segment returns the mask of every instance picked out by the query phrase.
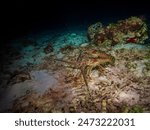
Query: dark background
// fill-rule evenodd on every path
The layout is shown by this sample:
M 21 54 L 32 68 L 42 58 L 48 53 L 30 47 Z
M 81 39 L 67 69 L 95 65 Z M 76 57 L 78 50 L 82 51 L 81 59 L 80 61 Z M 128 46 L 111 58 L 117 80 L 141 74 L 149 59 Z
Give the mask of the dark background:
M 108 21 L 116 18 L 125 17 L 136 15 L 145 15 L 148 20 L 149 18 L 149 3 L 142 0 L 139 1 L 125 0 L 116 1 L 112 0 L 106 0 L 102 1 L 102 0 L 79 1 L 75 0 L 65 1 L 64 0 L 54 1 L 50 0 L 48 1 L 40 0 L 42 1 L 12 0 L 11 1 L 5 0 L 4 2 L 0 4 L 1 8 L 1 19 L 0 17 L 1 23 L 1 44 L 10 42 L 12 40 L 16 38 L 27 34 L 33 31 L 38 31 L 43 30 L 46 28 L 58 28 L 63 26 L 67 24 L 74 23 L 79 24 L 83 22 L 84 21 L 90 21 L 91 19 L 91 22 L 98 19 L 107 19 Z

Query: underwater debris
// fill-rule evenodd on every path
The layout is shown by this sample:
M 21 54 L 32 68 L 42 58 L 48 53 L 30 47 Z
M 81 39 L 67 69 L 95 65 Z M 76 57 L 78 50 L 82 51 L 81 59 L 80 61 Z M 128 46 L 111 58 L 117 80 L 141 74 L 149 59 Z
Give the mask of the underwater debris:
M 112 23 L 105 27 L 100 26 L 100 28 L 96 28 L 94 27 L 98 24 L 99 26 L 99 22 L 96 24 L 90 26 L 88 30 L 88 34 L 92 42 L 98 45 L 112 46 L 118 44 L 133 43 L 137 43 L 139 44 L 144 43 L 145 40 L 148 39 L 148 28 L 145 22 L 140 18 L 136 17 L 132 17 L 124 20 L 121 20 L 119 21 L 115 24 Z

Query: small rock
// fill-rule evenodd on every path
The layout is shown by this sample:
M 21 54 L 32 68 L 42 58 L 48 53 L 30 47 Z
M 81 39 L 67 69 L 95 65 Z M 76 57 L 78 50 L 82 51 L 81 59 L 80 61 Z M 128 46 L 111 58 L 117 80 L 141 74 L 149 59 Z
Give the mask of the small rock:
M 85 43 L 81 44 L 81 47 L 85 47 L 89 45 L 89 43 Z
M 48 44 L 44 49 L 45 54 L 49 54 L 49 53 L 53 52 L 53 48 L 51 44 Z

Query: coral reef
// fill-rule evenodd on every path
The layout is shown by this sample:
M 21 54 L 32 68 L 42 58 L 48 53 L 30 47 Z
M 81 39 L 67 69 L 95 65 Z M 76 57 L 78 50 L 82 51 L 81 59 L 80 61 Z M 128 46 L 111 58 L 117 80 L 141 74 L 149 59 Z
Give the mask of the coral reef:
M 148 29 L 146 24 L 144 20 L 143 22 L 143 19 L 136 17 L 132 17 L 127 19 L 118 21 L 116 24 L 112 23 L 107 26 L 103 27 L 100 26 L 100 28 L 94 27 L 98 24 L 99 25 L 100 23 L 95 24 L 90 26 L 88 30 L 88 34 L 92 42 L 98 45 L 112 46 L 117 44 L 134 43 L 144 43 L 145 40 L 148 39 Z
M 95 34 L 101 29 L 102 29 L 102 23 L 100 22 L 98 22 L 94 24 L 89 27 L 88 28 L 88 37 L 90 40 L 94 39 Z

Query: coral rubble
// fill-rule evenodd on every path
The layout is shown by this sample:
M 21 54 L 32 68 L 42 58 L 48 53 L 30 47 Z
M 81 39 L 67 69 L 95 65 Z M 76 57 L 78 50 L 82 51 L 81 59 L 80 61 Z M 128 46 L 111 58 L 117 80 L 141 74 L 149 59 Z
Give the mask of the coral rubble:
M 60 38 L 60 40 L 51 44 L 48 42 L 44 43 L 34 56 L 35 58 L 38 52 L 42 51 L 43 61 L 36 65 L 27 65 L 20 71 L 18 73 L 10 74 L 9 79 L 7 92 L 10 96 L 4 96 L 11 104 L 13 106 L 6 110 L 8 112 L 150 112 L 150 46 L 143 44 L 148 37 L 148 29 L 145 22 L 142 18 L 132 17 L 127 19 L 118 21 L 115 25 L 112 23 L 107 26 L 102 26 L 102 23 L 99 22 L 93 25 L 88 28 L 88 37 L 91 41 L 87 42 L 83 41 L 84 44 L 76 45 L 80 40 L 76 43 L 71 39 L 77 39 L 77 33 L 68 34 Z M 30 53 L 28 53 L 33 55 L 32 49 L 36 47 L 27 46 L 24 52 L 30 49 Z M 6 104 L 4 98 L 1 98 L 0 102 Z

